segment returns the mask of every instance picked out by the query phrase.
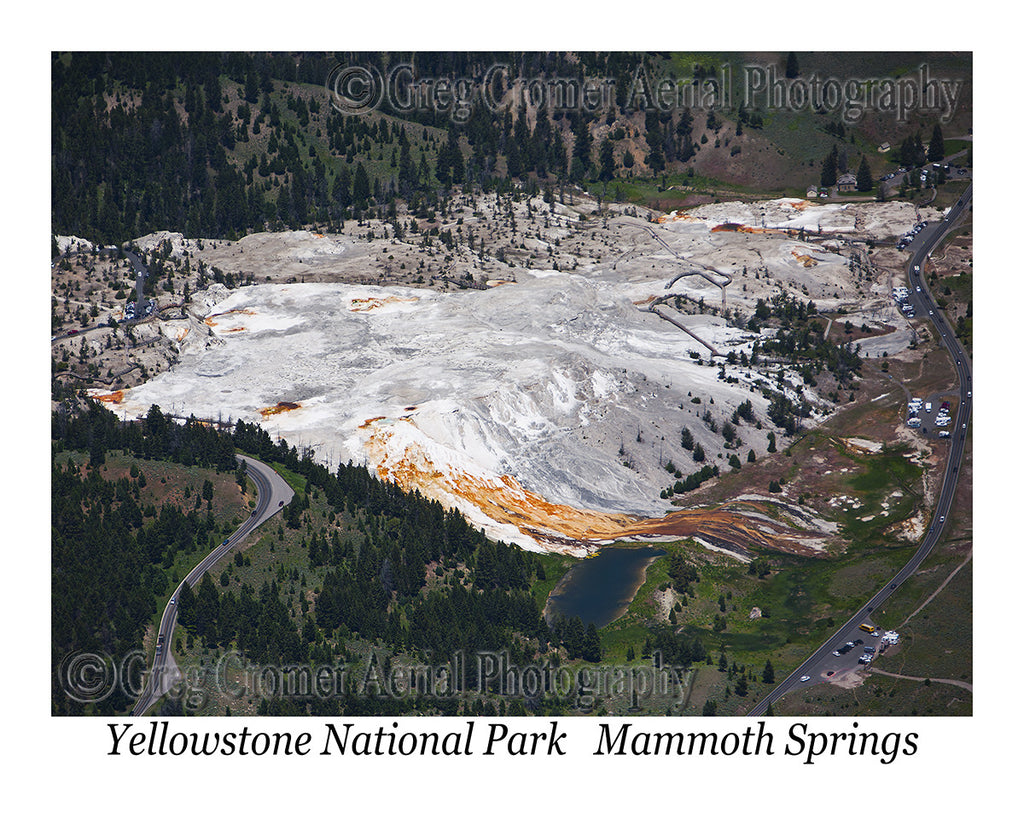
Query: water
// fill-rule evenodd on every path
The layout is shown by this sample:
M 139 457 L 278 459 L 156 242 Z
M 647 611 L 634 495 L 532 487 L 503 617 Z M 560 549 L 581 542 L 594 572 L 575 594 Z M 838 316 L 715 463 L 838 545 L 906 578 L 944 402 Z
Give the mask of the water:
M 547 608 L 547 616 L 580 617 L 585 624 L 592 622 L 599 628 L 612 622 L 624 613 L 644 580 L 646 568 L 653 559 L 667 553 L 661 548 L 648 546 L 644 547 L 605 547 L 594 556 L 579 562 L 570 569 L 549 597 Z

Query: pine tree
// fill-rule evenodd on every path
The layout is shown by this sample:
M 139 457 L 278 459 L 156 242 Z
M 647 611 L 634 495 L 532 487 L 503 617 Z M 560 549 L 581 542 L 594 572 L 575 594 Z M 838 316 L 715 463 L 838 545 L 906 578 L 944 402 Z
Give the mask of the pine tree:
M 873 186 L 873 180 L 870 168 L 868 164 L 865 156 L 862 156 L 861 162 L 857 174 L 857 191 L 866 192 L 871 190 Z
M 357 207 L 361 209 L 365 208 L 370 195 L 371 188 L 368 175 L 365 168 L 361 162 L 356 165 L 353 181 L 352 197 Z
M 836 185 L 838 164 L 838 150 L 834 145 L 832 150 L 826 157 L 823 166 L 820 178 L 820 186 L 826 188 Z
M 793 52 L 789 52 L 786 62 L 785 73 L 785 77 L 788 79 L 792 79 L 799 76 L 799 66 L 796 56 Z
M 453 126 L 448 132 L 447 154 L 451 177 L 451 182 L 456 185 L 462 183 L 465 177 L 464 160 L 458 142 L 458 136 Z
M 943 136 L 939 124 L 936 124 L 933 129 L 932 135 L 927 152 L 927 160 L 931 162 L 937 162 L 942 160 L 945 155 L 945 150 Z
M 572 181 L 581 182 L 589 175 L 591 168 L 591 153 L 592 139 L 587 121 L 581 114 L 577 114 L 573 129 L 574 140 L 573 153 L 573 159 L 570 171 Z
M 602 181 L 610 181 L 614 176 L 615 166 L 614 159 L 613 146 L 610 140 L 606 137 L 601 143 L 600 152 L 600 170 L 599 179 Z
M 185 628 L 189 628 L 195 623 L 195 609 L 196 605 L 195 596 L 190 586 L 186 582 L 183 586 L 177 597 L 177 617 L 180 624 Z

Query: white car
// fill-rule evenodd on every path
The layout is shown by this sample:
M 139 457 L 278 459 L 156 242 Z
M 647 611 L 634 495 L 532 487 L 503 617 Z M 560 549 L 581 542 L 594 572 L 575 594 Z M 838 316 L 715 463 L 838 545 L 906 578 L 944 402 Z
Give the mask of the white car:
M 800 682 L 805 682 L 810 681 L 811 677 L 807 675 L 805 675 L 800 677 Z

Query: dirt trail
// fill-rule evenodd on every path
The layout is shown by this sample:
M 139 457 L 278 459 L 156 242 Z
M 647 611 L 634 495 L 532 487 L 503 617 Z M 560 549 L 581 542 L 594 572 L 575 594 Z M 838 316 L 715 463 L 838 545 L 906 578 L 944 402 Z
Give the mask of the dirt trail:
M 871 668 L 868 673 L 871 674 L 878 674 L 894 678 L 920 682 L 929 681 L 933 683 L 943 683 L 963 688 L 973 693 L 973 688 L 972 684 L 957 680 L 928 677 L 928 678 L 900 674 L 892 672 L 883 671 L 876 668 Z
M 964 561 L 956 567 L 940 585 L 924 602 L 901 623 L 901 628 L 907 624 L 910 620 L 924 609 L 937 596 L 956 575 L 973 557 L 973 548 L 968 554 Z

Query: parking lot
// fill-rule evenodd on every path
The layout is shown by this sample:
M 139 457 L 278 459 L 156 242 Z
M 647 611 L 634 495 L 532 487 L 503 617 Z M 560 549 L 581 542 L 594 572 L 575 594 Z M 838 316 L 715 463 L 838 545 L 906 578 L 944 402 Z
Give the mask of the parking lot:
M 808 673 L 800 678 L 800 685 L 811 685 L 824 681 L 832 681 L 863 666 L 869 666 L 889 648 L 898 644 L 899 634 L 892 631 L 885 631 L 866 622 L 853 634 L 847 635 L 848 639 L 837 644 L 819 668 Z
M 918 429 L 924 435 L 937 439 L 950 438 L 950 432 L 947 428 L 952 424 L 955 411 L 955 398 L 947 398 L 945 393 L 937 393 L 925 399 L 917 397 L 912 398 L 908 401 L 907 410 L 906 425 L 912 429 Z

